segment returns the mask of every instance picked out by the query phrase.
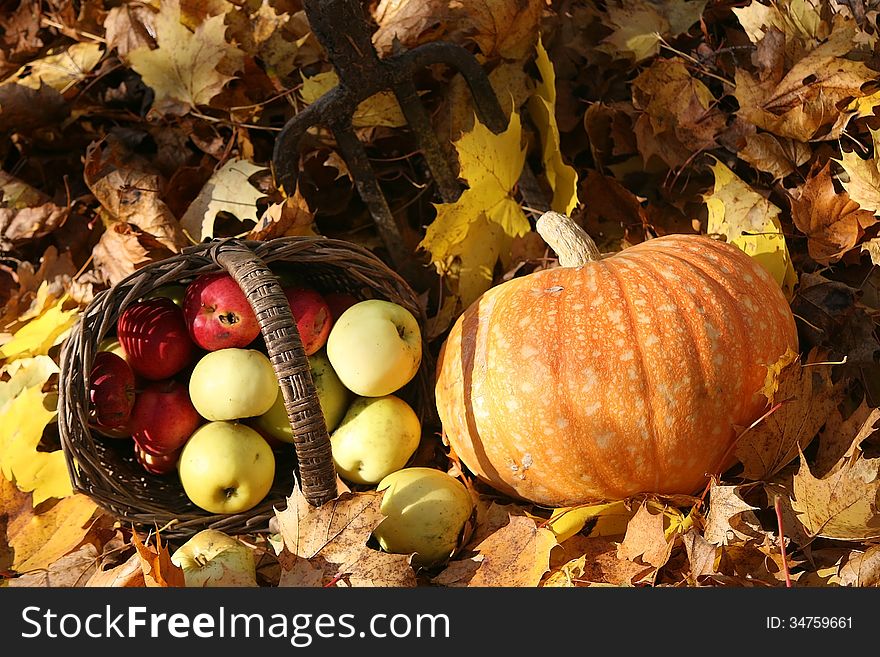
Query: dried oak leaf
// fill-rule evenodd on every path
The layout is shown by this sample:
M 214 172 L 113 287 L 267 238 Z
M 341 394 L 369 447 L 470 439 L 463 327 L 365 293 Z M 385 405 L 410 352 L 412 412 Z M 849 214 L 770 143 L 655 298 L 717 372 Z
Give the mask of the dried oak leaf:
M 844 459 L 838 469 L 820 479 L 813 476 L 805 457 L 801 453 L 801 465 L 794 477 L 792 505 L 800 521 L 811 536 L 856 541 L 880 537 L 880 517 L 877 506 L 877 500 L 880 493 L 880 458 L 864 458 Z
M 157 48 L 142 47 L 130 51 L 127 58 L 131 68 L 141 75 L 144 83 L 153 89 L 155 96 L 152 111 L 163 114 L 182 115 L 211 101 L 233 77 L 230 73 L 240 70 L 243 63 L 243 52 L 226 41 L 224 15 L 217 15 L 206 19 L 191 31 L 182 24 L 180 0 L 162 0 L 155 22 Z
M 437 584 L 451 586 L 486 587 L 536 587 L 549 569 L 550 552 L 558 543 L 552 531 L 538 526 L 534 518 L 510 514 L 506 525 L 495 531 L 481 541 L 473 548 L 477 554 L 469 558 L 454 561 L 431 581 Z
M 410 565 L 408 555 L 390 554 L 373 549 L 367 545 L 373 530 L 384 517 L 380 510 L 382 493 L 374 491 L 359 493 L 344 493 L 317 508 L 310 505 L 297 487 L 288 499 L 286 509 L 276 512 L 279 531 L 284 547 L 279 559 L 283 570 L 280 586 L 324 586 L 339 580 L 355 587 L 387 586 L 412 587 L 416 585 L 415 573 Z
M 727 116 L 716 107 L 716 101 L 710 90 L 700 81 L 692 76 L 681 58 L 656 60 L 632 82 L 633 105 L 641 112 L 635 124 L 635 131 L 640 151 L 646 163 L 652 156 L 657 156 L 671 168 L 679 167 L 694 157 L 694 153 L 713 148 L 717 145 L 716 138 L 727 122 Z
M 816 363 L 818 353 L 814 350 L 808 357 L 806 365 L 802 365 L 798 357 L 791 360 L 775 375 L 768 375 L 768 387 L 764 392 L 768 398 L 768 412 L 756 423 L 741 433 L 736 443 L 735 456 L 743 465 L 742 477 L 752 480 L 766 480 L 796 458 L 799 452 L 807 447 L 842 398 L 844 392 L 843 385 L 831 382 L 831 365 Z
M 842 112 L 838 107 L 843 101 L 862 96 L 861 87 L 877 75 L 864 64 L 844 57 L 852 50 L 855 27 L 850 24 L 841 24 L 832 31 L 825 42 L 806 53 L 785 72 L 779 62 L 783 53 L 771 51 L 783 48 L 783 40 L 765 36 L 758 45 L 757 57 L 775 61 L 763 77 L 756 77 L 746 70 L 737 68 L 734 94 L 739 104 L 738 115 L 760 128 L 777 135 L 801 141 L 837 139 L 851 116 L 851 112 Z M 775 28 L 769 28 L 769 33 L 782 34 Z
M 807 178 L 803 185 L 790 193 L 792 218 L 798 229 L 808 237 L 808 249 L 811 257 L 820 264 L 827 265 L 837 261 L 847 252 L 855 247 L 864 234 L 865 229 L 876 223 L 877 219 L 873 213 L 863 209 L 845 192 L 836 192 L 830 170 L 830 161 L 819 172 Z
M 668 539 L 664 529 L 664 513 L 651 513 L 646 504 L 642 504 L 628 523 L 624 539 L 618 548 L 618 558 L 633 561 L 639 559 L 644 563 L 659 569 L 669 560 L 674 542 L 674 536 Z
M 145 265 L 172 256 L 173 252 L 155 237 L 143 231 L 133 224 L 114 222 L 105 231 L 93 250 L 93 265 L 105 283 L 111 286 Z
M 757 508 L 748 504 L 739 494 L 744 490 L 744 486 L 722 485 L 712 481 L 710 485 L 709 497 L 710 505 L 703 534 L 705 539 L 713 545 L 728 545 L 736 541 L 747 541 L 754 538 L 758 535 L 754 529 L 759 523 L 754 513 Z

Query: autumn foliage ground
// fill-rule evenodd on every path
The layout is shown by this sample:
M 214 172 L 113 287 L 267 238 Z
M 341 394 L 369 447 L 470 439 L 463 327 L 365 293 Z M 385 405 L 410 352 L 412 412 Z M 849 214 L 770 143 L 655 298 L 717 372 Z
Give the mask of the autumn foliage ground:
M 454 318 L 487 287 L 556 262 L 532 228 L 538 213 L 519 194 L 517 182 L 525 162 L 555 209 L 572 214 L 606 253 L 666 233 L 703 232 L 734 242 L 771 270 L 788 296 L 797 320 L 802 354 L 769 377 L 767 415 L 739 437 L 736 467 L 707 478 L 705 490 L 692 497 L 611 501 L 555 512 L 506 499 L 467 477 L 440 439 L 439 427 L 429 427 L 415 459 L 464 477 L 479 503 L 460 552 L 444 566 L 415 572 L 405 556 L 381 554 L 368 540 L 380 516 L 375 492 L 345 493 L 329 507 L 314 510 L 295 494 L 267 533 L 242 536 L 258 557 L 259 586 L 877 586 L 880 581 L 880 440 L 873 429 L 880 416 L 880 367 L 878 363 L 880 159 L 878 8 L 873 0 L 686 1 L 382 0 L 365 3 L 380 53 L 446 38 L 477 54 L 511 119 L 506 131 L 496 136 L 476 121 L 463 79 L 441 66 L 420 72 L 416 81 L 442 142 L 468 188 L 456 203 L 442 203 L 393 97 L 379 95 L 360 107 L 354 121 L 397 220 L 412 263 L 397 263 L 426 305 L 429 338 L 436 349 Z M 136 270 L 206 238 L 237 235 L 254 239 L 319 234 L 355 241 L 387 259 L 388 253 L 328 132 L 314 131 L 303 145 L 299 188 L 287 198 L 274 187 L 269 167 L 275 136 L 287 120 L 337 82 L 297 0 L 114 2 L 110 0 L 2 0 L 0 8 L 0 572 L 6 586 L 174 586 L 182 581 L 167 552 L 175 546 L 118 522 L 83 495 L 71 493 L 55 421 L 59 346 L 92 295 Z

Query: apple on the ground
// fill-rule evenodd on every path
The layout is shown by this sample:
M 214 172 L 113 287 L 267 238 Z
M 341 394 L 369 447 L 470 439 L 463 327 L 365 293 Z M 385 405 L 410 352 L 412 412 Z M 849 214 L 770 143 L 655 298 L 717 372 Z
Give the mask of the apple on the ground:
M 374 299 L 359 302 L 348 308 L 333 325 L 327 343 L 327 354 L 331 364 L 344 385 L 358 395 L 372 397 L 388 395 L 400 389 L 416 375 L 422 358 L 422 337 L 418 322 L 411 312 L 398 304 L 383 300 Z
M 320 351 L 308 357 L 312 379 L 328 432 L 333 431 L 342 419 L 348 407 L 351 395 L 350 391 L 344 386 L 336 375 L 324 352 Z M 285 443 L 294 443 L 293 432 L 284 403 L 284 398 L 279 386 L 279 392 L 273 405 L 268 411 L 254 419 L 253 426 L 264 435 Z
M 349 407 L 341 423 L 331 435 L 332 458 L 337 471 L 342 478 L 355 483 L 366 484 L 375 484 L 388 475 L 404 467 L 420 444 L 421 426 L 418 416 L 406 402 L 392 394 L 384 397 L 358 397 Z
M 135 376 L 129 364 L 121 357 L 110 351 L 99 351 L 96 355 L 90 371 L 89 382 L 90 419 L 92 423 L 104 428 L 121 428 L 128 422 L 135 399 Z
M 195 534 L 171 554 L 171 562 L 182 569 L 186 587 L 246 587 L 257 586 L 254 552 L 239 540 L 220 531 L 212 529 L 205 529 Z
M 385 477 L 377 486 L 377 491 L 385 491 L 379 510 L 386 516 L 373 531 L 373 535 L 385 552 L 400 554 L 413 554 L 412 563 L 418 566 L 433 566 L 446 561 L 457 549 L 460 535 L 474 508 L 474 503 L 465 485 L 447 473 L 436 469 L 423 467 L 413 467 L 399 470 Z
M 181 448 L 168 453 L 159 454 L 155 454 L 148 452 L 135 441 L 134 445 L 136 460 L 144 469 L 152 474 L 161 475 L 166 474 L 172 471 L 176 468 L 181 450 Z
M 176 374 L 186 367 L 194 356 L 195 347 L 189 335 L 181 309 L 168 298 L 161 297 L 138 301 L 125 308 L 120 315 L 117 325 L 117 336 L 128 362 L 136 374 L 150 380 L 158 380 L 168 378 Z
M 266 355 L 254 349 L 228 348 L 206 353 L 195 365 L 189 379 L 189 395 L 198 412 L 208 420 L 234 420 L 262 415 L 272 407 L 279 393 L 279 386 L 273 366 Z
M 247 298 L 232 276 L 224 272 L 217 272 L 199 276 L 187 286 L 183 306 L 183 310 L 189 332 L 194 342 L 205 350 L 212 351 L 227 348 L 240 348 L 245 347 L 255 340 L 260 332 L 260 326 Z
M 307 356 L 314 354 L 325 345 L 331 329 L 332 321 L 329 307 L 321 294 L 314 289 L 303 286 L 284 287 L 284 292 L 290 306 L 303 347 Z
M 181 483 L 188 498 L 197 506 L 209 512 L 219 514 L 243 512 L 255 506 L 267 495 L 273 483 L 275 471 L 275 458 L 272 450 L 265 440 L 252 428 L 240 423 L 217 421 L 207 423 L 198 428 L 186 443 L 181 453 L 178 468 Z
M 187 441 L 203 420 L 191 402 L 186 385 L 173 379 L 168 379 L 151 383 L 137 394 L 129 423 L 134 442 L 146 452 L 156 455 L 167 454 L 179 449 Z

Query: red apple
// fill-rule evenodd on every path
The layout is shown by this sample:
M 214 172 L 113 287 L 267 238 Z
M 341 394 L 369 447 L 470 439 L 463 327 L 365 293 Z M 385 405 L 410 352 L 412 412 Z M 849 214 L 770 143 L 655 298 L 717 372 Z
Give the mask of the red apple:
M 296 286 L 284 288 L 285 295 L 290 306 L 306 355 L 312 355 L 323 347 L 329 335 L 333 320 L 327 303 L 321 294 L 312 288 Z
M 130 416 L 135 397 L 135 379 L 133 371 L 126 361 L 115 353 L 108 351 L 103 351 L 96 354 L 90 373 L 89 382 L 90 421 L 100 427 L 110 429 L 124 426 Z
M 187 288 L 183 304 L 183 310 L 188 330 L 194 342 L 205 350 L 212 351 L 227 348 L 243 348 L 252 342 L 260 334 L 260 327 L 256 317 L 244 293 L 232 277 L 226 273 L 220 272 L 198 276 Z
M 180 455 L 181 449 L 165 454 L 151 454 L 135 443 L 135 453 L 137 461 L 150 473 L 159 475 L 168 473 L 176 468 Z
M 343 312 L 359 301 L 351 294 L 344 292 L 332 292 L 323 295 L 328 305 L 332 320 L 335 322 Z
M 146 452 L 155 455 L 167 454 L 179 450 L 203 420 L 194 407 L 190 399 L 187 385 L 174 380 L 165 380 L 151 383 L 137 394 L 129 423 L 135 443 Z
M 174 375 L 188 365 L 194 356 L 195 348 L 187 330 L 182 310 L 170 299 L 161 297 L 139 301 L 127 307 L 120 315 L 117 326 L 117 337 L 134 372 L 150 380 L 161 380 Z

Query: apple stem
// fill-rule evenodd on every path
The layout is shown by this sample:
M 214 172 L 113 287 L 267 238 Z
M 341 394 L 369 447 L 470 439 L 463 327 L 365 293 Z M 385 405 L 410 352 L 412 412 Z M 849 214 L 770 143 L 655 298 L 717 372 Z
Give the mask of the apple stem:
M 578 267 L 590 262 L 599 261 L 602 257 L 598 248 L 592 238 L 568 216 L 552 211 L 547 211 L 536 221 L 536 230 L 548 245 L 558 256 L 559 265 L 563 267 Z

